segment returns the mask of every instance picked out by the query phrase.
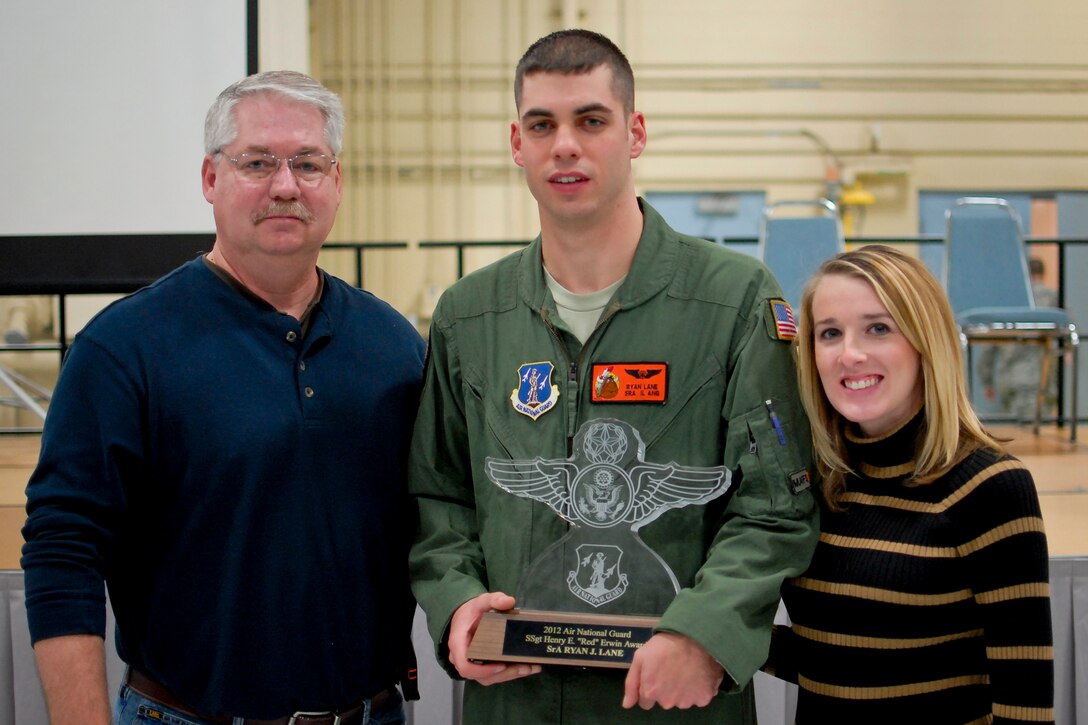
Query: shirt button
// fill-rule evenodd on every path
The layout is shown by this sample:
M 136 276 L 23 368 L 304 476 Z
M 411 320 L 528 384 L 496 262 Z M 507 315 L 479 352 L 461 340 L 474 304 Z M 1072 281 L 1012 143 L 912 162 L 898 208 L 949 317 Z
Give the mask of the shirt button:
M 304 393 L 307 398 L 312 398 L 314 394 L 314 390 L 310 387 L 308 387 L 308 386 L 304 388 Z
M 305 361 L 303 361 L 299 363 L 299 370 L 301 371 L 305 371 L 307 366 L 306 365 Z
M 294 343 L 297 338 L 296 332 L 292 330 L 287 332 L 285 338 L 288 343 Z

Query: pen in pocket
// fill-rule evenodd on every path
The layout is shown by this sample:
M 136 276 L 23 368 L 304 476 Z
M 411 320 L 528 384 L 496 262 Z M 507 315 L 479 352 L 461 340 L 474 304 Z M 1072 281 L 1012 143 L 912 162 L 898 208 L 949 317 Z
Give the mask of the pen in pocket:
M 787 445 L 786 439 L 779 419 L 775 411 L 772 400 L 768 399 L 765 403 L 771 422 L 780 444 L 783 446 Z

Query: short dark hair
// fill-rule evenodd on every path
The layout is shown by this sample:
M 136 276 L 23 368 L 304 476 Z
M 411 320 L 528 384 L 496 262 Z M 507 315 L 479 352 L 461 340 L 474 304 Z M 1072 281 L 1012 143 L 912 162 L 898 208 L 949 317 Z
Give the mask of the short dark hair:
M 520 108 L 524 76 L 539 72 L 547 72 L 574 75 L 589 73 L 599 66 L 606 65 L 612 70 L 612 89 L 621 102 L 626 115 L 634 112 L 634 77 L 630 64 L 620 49 L 610 40 L 602 34 L 583 29 L 568 29 L 555 32 L 539 39 L 529 47 L 518 63 L 515 75 L 514 92 L 516 105 Z

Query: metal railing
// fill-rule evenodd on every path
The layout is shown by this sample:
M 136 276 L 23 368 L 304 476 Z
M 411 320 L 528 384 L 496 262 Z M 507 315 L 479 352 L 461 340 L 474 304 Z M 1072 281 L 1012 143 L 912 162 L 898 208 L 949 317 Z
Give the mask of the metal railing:
M 151 283 L 203 249 L 210 249 L 214 236 L 207 234 L 176 234 L 172 235 L 108 235 L 57 237 L 0 237 L 0 295 L 49 295 L 57 297 L 59 302 L 54 327 L 55 337 L 52 341 L 27 344 L 0 344 L 0 352 L 56 351 L 62 361 L 68 346 L 66 299 L 69 295 L 110 293 L 127 294 Z M 428 240 L 417 242 L 421 250 L 450 249 L 455 250 L 456 280 L 465 275 L 465 254 L 470 249 L 526 246 L 531 240 Z M 327 242 L 322 250 L 348 252 L 353 256 L 354 285 L 362 288 L 364 280 L 364 252 L 408 249 L 412 246 L 406 241 L 370 241 L 366 242 Z M 1058 306 L 1065 306 L 1067 285 L 1066 249 L 1088 246 L 1088 238 L 1058 237 L 1029 237 L 1024 240 L 1030 245 L 1058 245 Z M 908 235 L 852 237 L 845 240 L 848 246 L 875 243 L 921 245 L 927 248 L 943 244 L 943 235 L 906 236 Z M 708 241 L 756 252 L 758 237 L 727 237 Z

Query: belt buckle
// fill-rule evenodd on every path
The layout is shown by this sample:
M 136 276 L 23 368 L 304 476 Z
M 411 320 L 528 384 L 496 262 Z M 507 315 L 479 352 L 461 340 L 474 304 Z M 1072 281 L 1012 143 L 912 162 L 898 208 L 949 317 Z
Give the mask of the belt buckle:
M 306 718 L 333 717 L 332 725 L 341 725 L 342 720 L 340 715 L 331 711 L 309 712 L 301 711 L 297 711 L 288 719 L 288 725 L 297 725 L 299 717 Z

